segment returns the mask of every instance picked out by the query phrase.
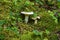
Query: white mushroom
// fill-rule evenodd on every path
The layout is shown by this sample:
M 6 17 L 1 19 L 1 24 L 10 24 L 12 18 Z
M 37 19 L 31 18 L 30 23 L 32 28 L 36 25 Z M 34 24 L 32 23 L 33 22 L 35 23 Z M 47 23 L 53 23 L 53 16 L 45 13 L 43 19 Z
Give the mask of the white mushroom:
M 41 18 L 38 16 L 35 18 L 31 18 L 34 20 L 34 24 L 38 24 L 37 23 L 38 20 L 36 20 Z
M 34 13 L 32 12 L 20 12 L 25 15 L 25 23 L 29 23 L 28 22 L 29 15 L 32 15 Z

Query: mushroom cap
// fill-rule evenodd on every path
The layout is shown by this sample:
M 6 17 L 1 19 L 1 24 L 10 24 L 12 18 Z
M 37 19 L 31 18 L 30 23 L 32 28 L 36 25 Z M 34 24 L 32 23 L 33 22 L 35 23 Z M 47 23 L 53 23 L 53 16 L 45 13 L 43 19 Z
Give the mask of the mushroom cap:
M 33 20 L 40 19 L 40 17 L 38 16 L 34 18 L 32 18 Z
M 30 15 L 34 14 L 32 13 L 34 12 L 21 12 L 21 14 Z
M 40 19 L 39 15 L 38 17 L 37 15 L 37 19 Z

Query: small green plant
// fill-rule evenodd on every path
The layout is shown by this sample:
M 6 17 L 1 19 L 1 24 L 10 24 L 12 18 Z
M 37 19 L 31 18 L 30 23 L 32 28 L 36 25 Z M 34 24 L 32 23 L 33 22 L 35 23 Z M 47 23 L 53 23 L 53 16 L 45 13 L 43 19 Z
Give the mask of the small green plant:
M 0 20 L 0 26 L 2 26 L 5 22 L 5 20 Z
M 34 35 L 39 36 L 40 39 L 43 40 L 48 40 L 48 37 L 46 37 L 51 33 L 47 30 L 43 31 L 38 32 L 40 31 L 35 30 L 33 31 Z M 45 34 L 46 36 L 44 36 Z
M 21 40 L 33 40 L 32 37 L 32 32 L 28 32 L 25 34 L 21 35 Z
M 58 19 L 54 16 L 54 12 L 48 11 L 48 12 L 52 17 L 55 21 L 55 23 L 58 23 Z
M 5 39 L 5 35 L 0 33 L 0 40 L 4 40 Z

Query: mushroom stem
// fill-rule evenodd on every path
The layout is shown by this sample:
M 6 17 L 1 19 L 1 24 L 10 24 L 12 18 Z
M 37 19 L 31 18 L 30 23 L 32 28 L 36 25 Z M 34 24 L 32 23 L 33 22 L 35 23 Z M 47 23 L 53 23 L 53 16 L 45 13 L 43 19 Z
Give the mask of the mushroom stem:
M 37 20 L 35 20 L 34 24 L 37 24 Z
M 28 17 L 29 19 L 28 15 L 25 15 L 25 23 L 28 23 Z

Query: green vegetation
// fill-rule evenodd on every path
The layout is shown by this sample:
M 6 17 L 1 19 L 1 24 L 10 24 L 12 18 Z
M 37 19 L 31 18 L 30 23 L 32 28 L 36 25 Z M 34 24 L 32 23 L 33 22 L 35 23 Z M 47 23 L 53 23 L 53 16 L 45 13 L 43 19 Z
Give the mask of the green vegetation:
M 60 36 L 59 31 L 60 33 L 60 0 L 0 0 L 0 40 L 58 40 L 59 38 L 60 37 L 56 34 L 59 34 Z M 29 17 L 29 21 L 28 24 L 24 23 L 24 15 L 21 14 L 22 11 L 29 12 L 33 11 L 35 13 Z M 36 17 L 39 16 L 40 18 L 37 23 L 38 24 L 34 24 L 34 20 L 31 19 Z

